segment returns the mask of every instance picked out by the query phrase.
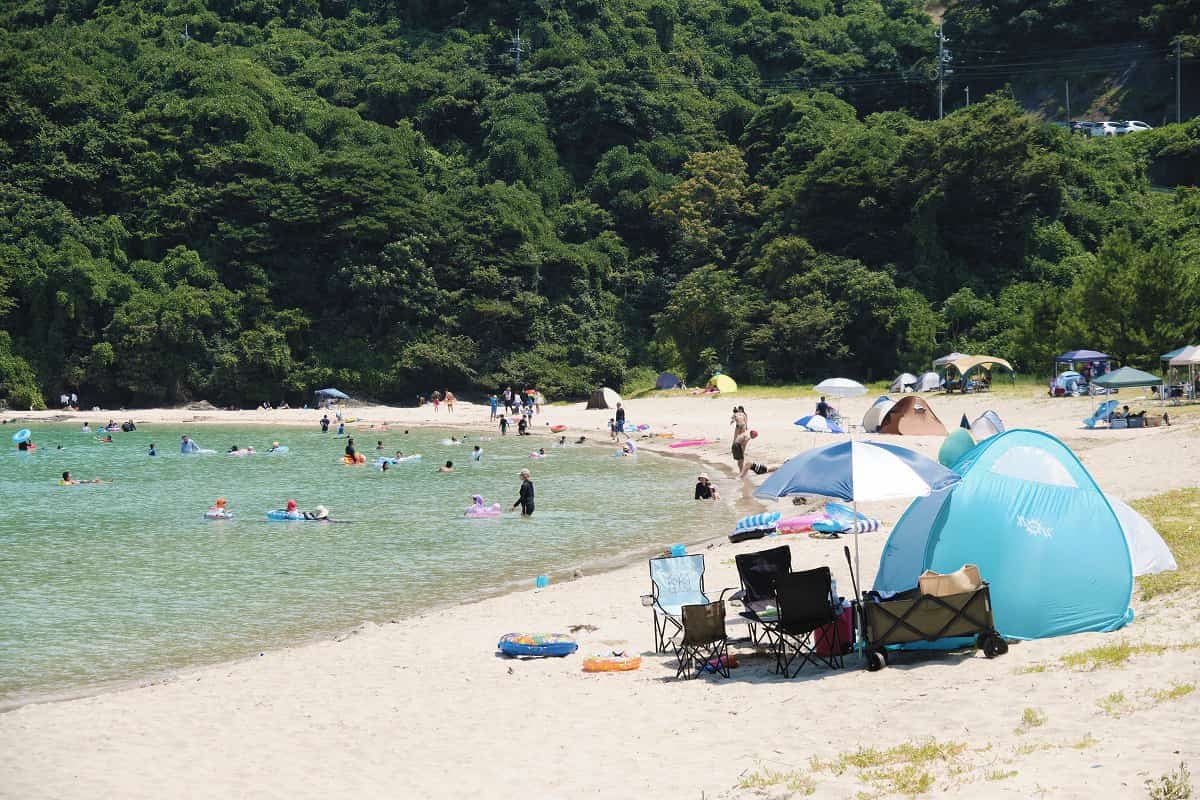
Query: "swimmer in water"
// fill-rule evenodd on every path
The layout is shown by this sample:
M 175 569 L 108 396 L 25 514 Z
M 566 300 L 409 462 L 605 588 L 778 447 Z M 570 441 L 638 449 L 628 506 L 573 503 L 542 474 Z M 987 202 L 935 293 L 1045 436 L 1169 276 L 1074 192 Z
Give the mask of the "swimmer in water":
M 60 485 L 100 484 L 107 482 L 100 479 L 74 479 L 69 471 L 63 471 Z M 110 479 L 107 483 L 112 483 Z
M 472 460 L 477 462 L 481 460 L 483 452 L 479 445 L 475 445 L 472 452 L 471 457 Z
M 384 444 L 382 440 L 377 440 L 377 444 L 376 449 L 379 450 L 383 450 L 384 448 Z
M 381 472 L 386 473 L 389 469 L 389 463 L 387 460 L 383 460 L 380 465 Z
M 157 456 L 156 444 L 150 443 L 149 447 L 148 456 Z
M 453 462 L 448 460 L 443 466 L 439 467 L 437 471 L 440 473 L 449 473 L 455 471 L 454 469 Z

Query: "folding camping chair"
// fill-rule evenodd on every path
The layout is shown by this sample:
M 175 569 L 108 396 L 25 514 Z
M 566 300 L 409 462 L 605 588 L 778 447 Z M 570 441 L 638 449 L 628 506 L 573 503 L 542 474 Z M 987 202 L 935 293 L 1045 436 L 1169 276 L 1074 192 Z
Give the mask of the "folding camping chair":
M 682 635 L 679 642 L 675 647 L 675 654 L 678 662 L 676 678 L 686 677 L 692 680 L 708 668 L 726 678 L 730 677 L 727 633 L 725 626 L 725 607 L 723 601 L 719 600 L 708 604 L 683 605 L 681 609 L 681 625 Z
M 779 618 L 770 624 L 769 629 L 775 638 L 776 671 L 792 678 L 806 664 L 820 662 L 832 669 L 841 668 L 843 664 L 841 642 L 833 642 L 826 655 L 822 655 L 816 649 L 812 634 L 823 627 L 834 637 L 838 636 L 836 622 L 838 614 L 832 591 L 832 576 L 829 567 L 820 567 L 815 569 L 781 575 L 776 580 L 776 598 Z M 789 675 L 790 666 L 799 657 L 800 662 L 793 673 Z
M 736 555 L 735 560 L 742 588 L 730 597 L 731 601 L 739 599 L 745 609 L 740 615 L 748 620 L 748 629 L 751 642 L 757 645 L 759 641 L 756 627 L 761 623 L 758 615 L 775 605 L 775 583 L 777 576 L 791 573 L 791 551 L 789 546 L 784 545 L 762 551 Z
M 653 608 L 654 639 L 656 652 L 666 652 L 668 644 L 683 631 L 681 608 L 686 605 L 706 605 L 713 602 L 704 591 L 704 555 L 689 555 L 662 557 L 649 560 L 650 574 L 652 582 L 652 594 L 642 596 L 642 603 Z M 723 602 L 726 594 L 731 588 L 721 589 L 719 600 Z

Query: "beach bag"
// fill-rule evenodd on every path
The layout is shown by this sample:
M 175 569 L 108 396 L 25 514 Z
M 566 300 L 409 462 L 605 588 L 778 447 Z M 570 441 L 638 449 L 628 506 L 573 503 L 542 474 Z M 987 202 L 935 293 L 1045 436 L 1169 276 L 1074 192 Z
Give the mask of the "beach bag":
M 966 564 L 954 573 L 942 574 L 927 570 L 918 578 L 918 586 L 921 594 L 939 597 L 944 597 L 976 591 L 982 586 L 982 580 L 977 566 L 972 564 Z

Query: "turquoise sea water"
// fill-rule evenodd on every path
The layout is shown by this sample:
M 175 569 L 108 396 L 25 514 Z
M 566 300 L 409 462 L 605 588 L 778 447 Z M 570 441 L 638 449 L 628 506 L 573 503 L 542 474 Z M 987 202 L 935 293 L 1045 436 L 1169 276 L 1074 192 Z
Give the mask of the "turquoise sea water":
M 76 427 L 35 426 L 37 452 L 17 454 L 6 425 L 0 462 L 0 494 L 6 509 L 0 520 L 0 704 L 237 657 L 346 628 L 366 619 L 381 620 L 433 606 L 470 601 L 514 587 L 533 586 L 536 575 L 557 573 L 732 529 L 734 510 L 691 500 L 696 469 L 690 462 L 643 453 L 635 459 L 614 457 L 608 446 L 551 448 L 552 437 L 498 437 L 480 443 L 485 453 L 479 464 L 469 462 L 471 446 L 446 445 L 447 431 L 355 433 L 357 447 L 373 461 L 376 439 L 383 439 L 388 454 L 422 452 L 423 461 L 393 466 L 389 472 L 338 464 L 346 441 L 317 430 L 147 426 L 102 445 Z M 533 470 L 538 510 L 529 520 L 512 513 L 495 520 L 468 520 L 461 515 L 475 492 L 508 508 L 516 499 L 521 467 Z M 267 522 L 264 512 L 284 506 L 291 497 L 305 510 L 323 502 L 343 524 Z M 233 521 L 207 521 L 202 513 L 220 495 L 236 513 Z M 188 433 L 215 455 L 180 456 L 180 434 Z M 58 486 L 63 469 L 77 478 L 114 478 L 112 485 Z M 240 458 L 222 454 L 232 446 L 254 446 L 261 454 Z M 287 455 L 261 455 L 274 439 L 291 448 Z M 460 471 L 443 476 L 434 470 L 449 458 Z M 531 460 L 528 453 L 545 445 L 549 457 Z M 159 445 L 159 457 L 146 457 L 151 440 Z

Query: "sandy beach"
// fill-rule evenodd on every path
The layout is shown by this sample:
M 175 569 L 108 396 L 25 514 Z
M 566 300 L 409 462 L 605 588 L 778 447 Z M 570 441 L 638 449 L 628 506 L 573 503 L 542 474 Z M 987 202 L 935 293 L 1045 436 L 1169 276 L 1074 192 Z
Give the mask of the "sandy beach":
M 1200 679 L 1200 619 L 1193 592 L 1133 602 L 1137 618 L 1122 631 L 1015 643 L 1005 656 L 988 661 L 978 652 L 906 658 L 880 673 L 867 673 L 852 655 L 843 671 L 807 668 L 791 680 L 773 674 L 771 660 L 744 648 L 731 680 L 674 681 L 673 658 L 651 653 L 651 616 L 638 597 L 650 589 L 644 560 L 611 571 L 383 624 L 367 624 L 345 635 L 228 664 L 182 671 L 162 681 L 63 702 L 28 705 L 0 715 L 0 796 L 17 798 L 308 797 L 879 797 L 926 793 L 952 797 L 1079 798 L 1146 796 L 1143 783 L 1185 762 L 1200 767 L 1200 692 L 1183 690 Z M 980 395 L 929 398 L 946 427 L 994 408 L 1009 426 L 1041 429 L 1067 441 L 1106 492 L 1130 500 L 1196 484 L 1200 468 L 1200 417 L 1185 412 L 1168 428 L 1086 431 L 1079 423 L 1096 405 L 1090 399 L 1048 399 L 1033 387 Z M 811 411 L 816 397 L 678 396 L 628 400 L 629 418 L 676 437 L 711 439 L 708 445 L 669 451 L 666 439 L 645 439 L 640 446 L 702 461 L 710 473 L 721 467 L 722 502 L 758 509 L 750 494 L 760 477 L 741 482 L 729 473 L 730 407 L 744 404 L 759 435 L 748 458 L 773 465 L 828 438 L 796 429 L 792 420 Z M 840 542 L 798 536 L 730 545 L 721 531 L 664 534 L 664 545 L 704 534 L 708 589 L 737 586 L 733 555 L 787 542 L 796 568 L 829 565 L 846 596 L 851 585 Z M 280 427 L 316 425 L 318 411 L 135 410 L 131 411 L 6 413 L 6 419 L 104 422 L 111 418 L 149 425 L 259 424 Z M 354 431 L 368 436 L 372 425 L 488 427 L 488 408 L 460 402 L 452 415 L 425 408 L 353 407 Z M 498 657 L 495 641 L 510 630 L 567 631 L 575 625 L 581 653 L 564 659 L 520 660 Z M 567 425 L 567 436 L 606 440 L 608 412 L 550 405 L 536 421 L 536 437 L 549 443 L 548 423 Z M 1123 667 L 1073 671 L 1060 665 L 1061 656 L 1120 641 L 1164 650 L 1134 655 Z M 640 671 L 585 675 L 580 656 L 615 649 L 645 654 Z M 888 531 L 861 536 L 863 585 L 870 585 Z M 935 457 L 942 437 L 887 437 Z M 863 508 L 891 524 L 907 504 L 899 502 Z M 871 403 L 869 396 L 840 401 L 842 412 L 857 420 Z M 1162 413 L 1134 393 L 1121 401 Z

